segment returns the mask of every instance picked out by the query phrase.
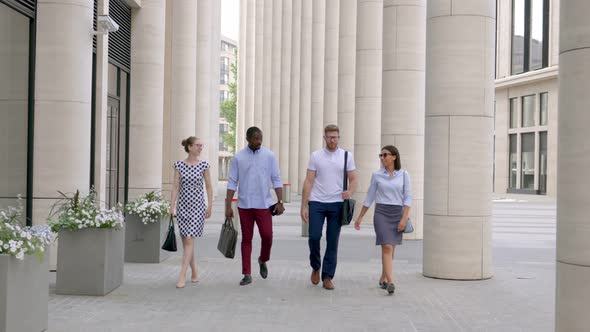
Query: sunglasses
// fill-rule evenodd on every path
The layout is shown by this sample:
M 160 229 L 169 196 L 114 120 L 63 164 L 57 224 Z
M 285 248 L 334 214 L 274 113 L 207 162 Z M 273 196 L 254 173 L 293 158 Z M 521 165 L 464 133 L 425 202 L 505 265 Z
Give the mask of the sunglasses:
M 377 156 L 380 158 L 385 158 L 389 155 L 393 156 L 393 154 L 389 153 L 382 153 Z

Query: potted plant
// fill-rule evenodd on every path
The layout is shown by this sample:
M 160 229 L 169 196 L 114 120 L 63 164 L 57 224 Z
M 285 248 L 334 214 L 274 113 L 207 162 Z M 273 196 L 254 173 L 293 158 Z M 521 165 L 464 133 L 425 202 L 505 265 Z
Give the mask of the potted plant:
M 47 329 L 48 323 L 48 282 L 49 274 L 48 261 L 44 255 L 47 247 L 55 238 L 46 224 L 32 227 L 22 227 L 18 221 L 22 216 L 22 207 L 16 208 L 10 207 L 0 211 L 0 331 L 43 331 Z M 29 318 L 23 319 L 22 312 L 27 312 Z
M 54 232 L 58 233 L 58 245 L 56 294 L 90 295 L 106 295 L 121 285 L 123 278 L 124 254 L 124 217 L 119 206 L 109 209 L 101 209 L 96 206 L 96 193 L 91 189 L 88 195 L 83 195 L 78 191 L 70 197 L 60 192 L 62 198 L 53 207 L 49 219 L 49 224 Z
M 161 249 L 168 227 L 168 222 L 167 217 L 169 217 L 170 203 L 164 199 L 161 193 L 157 191 L 151 191 L 140 196 L 126 205 L 125 209 L 127 213 L 126 218 L 125 243 L 125 262 L 148 263 L 158 263 L 169 257 L 170 253 Z

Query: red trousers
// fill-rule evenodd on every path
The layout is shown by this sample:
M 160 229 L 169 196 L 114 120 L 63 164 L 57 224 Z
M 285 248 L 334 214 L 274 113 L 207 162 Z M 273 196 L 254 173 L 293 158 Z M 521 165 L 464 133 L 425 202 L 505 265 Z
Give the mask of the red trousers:
M 256 222 L 261 238 L 261 252 L 259 258 L 260 262 L 265 262 L 270 259 L 270 255 L 272 243 L 272 216 L 269 209 L 244 209 L 238 208 L 239 215 L 242 234 L 241 248 L 242 262 L 242 274 L 249 275 L 251 274 L 251 262 L 252 242 L 254 230 L 254 225 Z

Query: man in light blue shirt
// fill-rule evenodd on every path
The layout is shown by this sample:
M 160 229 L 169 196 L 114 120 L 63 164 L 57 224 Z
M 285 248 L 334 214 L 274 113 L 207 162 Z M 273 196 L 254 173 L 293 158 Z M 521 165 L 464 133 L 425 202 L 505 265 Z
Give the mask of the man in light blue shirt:
M 282 183 L 278 166 L 274 153 L 262 146 L 262 131 L 256 127 L 250 127 L 246 132 L 248 146 L 236 153 L 231 162 L 229 170 L 226 200 L 226 218 L 233 218 L 231 204 L 235 191 L 238 190 L 238 209 L 242 234 L 241 248 L 242 258 L 242 272 L 244 276 L 239 285 L 247 285 L 252 282 L 251 273 L 251 258 L 254 224 L 257 224 L 261 238 L 261 251 L 258 261 L 262 278 L 267 278 L 268 270 L 266 263 L 270 258 L 270 254 L 272 243 L 272 215 L 281 215 L 284 211 L 282 196 Z M 270 191 L 271 186 L 275 190 L 278 201 L 274 206 Z

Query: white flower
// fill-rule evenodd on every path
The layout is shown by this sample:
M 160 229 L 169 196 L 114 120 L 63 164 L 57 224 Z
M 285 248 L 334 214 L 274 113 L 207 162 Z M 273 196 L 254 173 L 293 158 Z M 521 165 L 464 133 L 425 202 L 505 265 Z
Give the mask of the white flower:
M 20 260 L 23 260 L 24 258 L 24 254 L 22 251 L 18 253 L 18 255 L 17 253 L 15 257 Z

